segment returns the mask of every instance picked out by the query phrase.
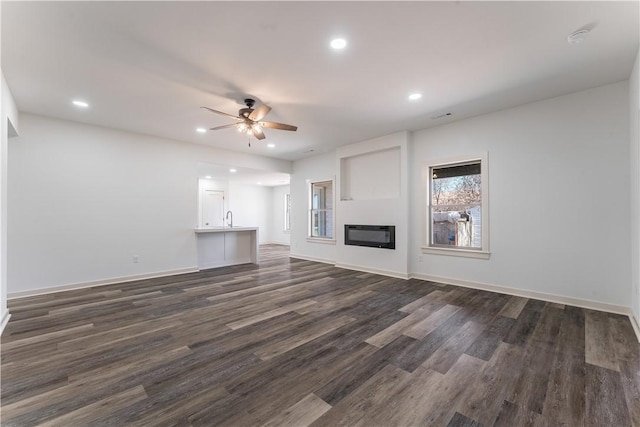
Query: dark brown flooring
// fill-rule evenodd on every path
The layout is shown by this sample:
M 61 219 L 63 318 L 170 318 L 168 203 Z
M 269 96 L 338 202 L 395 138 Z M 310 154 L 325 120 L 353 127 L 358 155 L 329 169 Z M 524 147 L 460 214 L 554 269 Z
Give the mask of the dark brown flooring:
M 12 317 L 2 337 L 2 425 L 113 426 L 131 425 L 330 426 L 640 426 L 640 350 L 627 317 L 540 301 L 422 281 L 394 279 L 288 258 L 286 246 L 264 246 L 261 267 L 247 265 L 13 300 L 9 303 Z

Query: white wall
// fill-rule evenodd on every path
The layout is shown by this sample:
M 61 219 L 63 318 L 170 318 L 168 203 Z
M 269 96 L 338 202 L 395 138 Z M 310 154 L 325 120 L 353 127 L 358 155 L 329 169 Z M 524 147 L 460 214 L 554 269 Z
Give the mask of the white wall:
M 337 150 L 336 167 L 338 178 L 336 182 L 337 192 L 336 223 L 336 256 L 338 265 L 367 271 L 380 272 L 384 274 L 401 277 L 409 277 L 407 253 L 409 248 L 408 209 L 408 178 L 409 174 L 408 155 L 408 132 L 400 132 L 378 138 L 341 147 Z M 385 225 L 392 225 L 396 227 L 396 250 L 344 245 L 344 224 Z
M 290 244 L 290 231 L 284 231 L 285 205 L 285 195 L 290 193 L 290 185 L 284 185 L 282 186 L 275 186 L 271 188 L 272 206 L 272 211 L 271 223 L 269 230 L 268 240 L 270 243 L 274 243 L 286 245 Z
M 125 278 L 195 268 L 197 264 L 195 229 L 197 223 L 198 187 L 197 162 L 238 164 L 246 167 L 268 171 L 290 173 L 291 162 L 226 151 L 203 146 L 26 114 L 20 116 L 21 134 L 9 148 L 8 235 L 8 290 L 10 294 L 74 284 Z M 139 263 L 132 263 L 133 255 L 139 255 Z M 241 217 L 234 221 L 241 226 L 243 221 Z
M 9 136 L 16 136 L 19 128 L 17 108 L 4 76 L 0 68 L 1 83 L 0 81 L 0 128 L 0 335 L 9 318 L 9 312 L 7 308 L 8 280 L 7 271 L 8 273 L 8 243 L 7 236 L 8 224 L 7 220 L 8 216 L 7 212 L 8 204 L 8 178 L 7 169 Z
M 630 190 L 631 214 L 631 264 L 632 268 L 631 273 L 631 292 L 632 308 L 636 321 L 640 322 L 640 134 L 640 48 L 639 50 L 629 82 L 630 137 L 630 163 L 631 169 L 630 174 L 631 186 Z
M 290 183 L 292 199 L 291 228 L 291 244 L 290 251 L 292 256 L 332 263 L 336 261 L 335 244 L 319 243 L 315 241 L 308 241 L 308 219 L 309 200 L 308 181 L 316 181 L 335 180 L 336 153 L 333 151 L 294 162 Z
M 411 267 L 414 272 L 426 277 L 452 279 L 619 305 L 629 307 L 630 260 L 629 177 L 629 91 L 627 81 L 568 95 L 517 107 L 417 132 L 414 136 L 412 171 L 414 183 L 420 181 L 420 169 L 424 162 L 486 151 L 489 159 L 490 260 L 484 260 L 425 254 L 419 262 L 424 235 L 416 231 L 411 249 Z M 412 189 L 413 230 L 423 230 L 423 209 L 420 205 L 422 186 L 418 185 Z
M 271 188 L 257 185 L 253 185 L 229 181 L 229 193 L 227 197 L 228 203 L 228 209 L 232 211 L 234 226 L 255 226 L 259 227 L 259 243 L 265 243 L 269 242 L 269 230 L 271 226 L 272 208 Z

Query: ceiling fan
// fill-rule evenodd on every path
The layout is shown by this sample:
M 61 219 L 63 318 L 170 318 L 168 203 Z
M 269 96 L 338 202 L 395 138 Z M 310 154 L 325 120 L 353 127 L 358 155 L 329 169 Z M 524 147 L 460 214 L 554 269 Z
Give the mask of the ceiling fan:
M 266 138 L 261 128 L 267 128 L 291 131 L 297 131 L 297 126 L 274 122 L 260 121 L 270 112 L 271 108 L 265 104 L 262 104 L 254 110 L 255 99 L 248 98 L 243 100 L 247 107 L 240 109 L 237 116 L 219 111 L 206 107 L 200 108 L 235 119 L 237 123 L 228 124 L 212 128 L 209 130 L 216 130 L 236 127 L 239 132 L 243 132 L 250 136 L 254 136 L 256 139 L 261 140 Z

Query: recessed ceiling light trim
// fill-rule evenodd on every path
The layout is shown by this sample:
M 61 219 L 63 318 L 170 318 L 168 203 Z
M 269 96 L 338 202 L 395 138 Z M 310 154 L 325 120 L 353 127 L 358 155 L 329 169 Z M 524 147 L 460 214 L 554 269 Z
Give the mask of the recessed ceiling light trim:
M 421 99 L 423 95 L 420 93 L 413 93 L 408 96 L 409 101 L 410 100 L 413 101 Z
M 197 127 L 199 128 L 196 128 L 196 132 L 201 133 L 206 133 L 207 131 L 207 129 L 201 127 Z
M 232 173 L 236 173 L 238 171 L 234 168 L 232 168 L 228 170 L 230 171 L 228 172 Z

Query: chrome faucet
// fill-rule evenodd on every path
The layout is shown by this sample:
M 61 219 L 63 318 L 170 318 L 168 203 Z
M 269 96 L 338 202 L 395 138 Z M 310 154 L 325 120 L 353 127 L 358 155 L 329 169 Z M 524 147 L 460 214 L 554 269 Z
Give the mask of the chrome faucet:
M 231 210 L 228 210 L 226 214 L 226 219 L 229 227 L 233 227 L 233 215 Z M 231 218 L 229 222 L 229 217 Z

